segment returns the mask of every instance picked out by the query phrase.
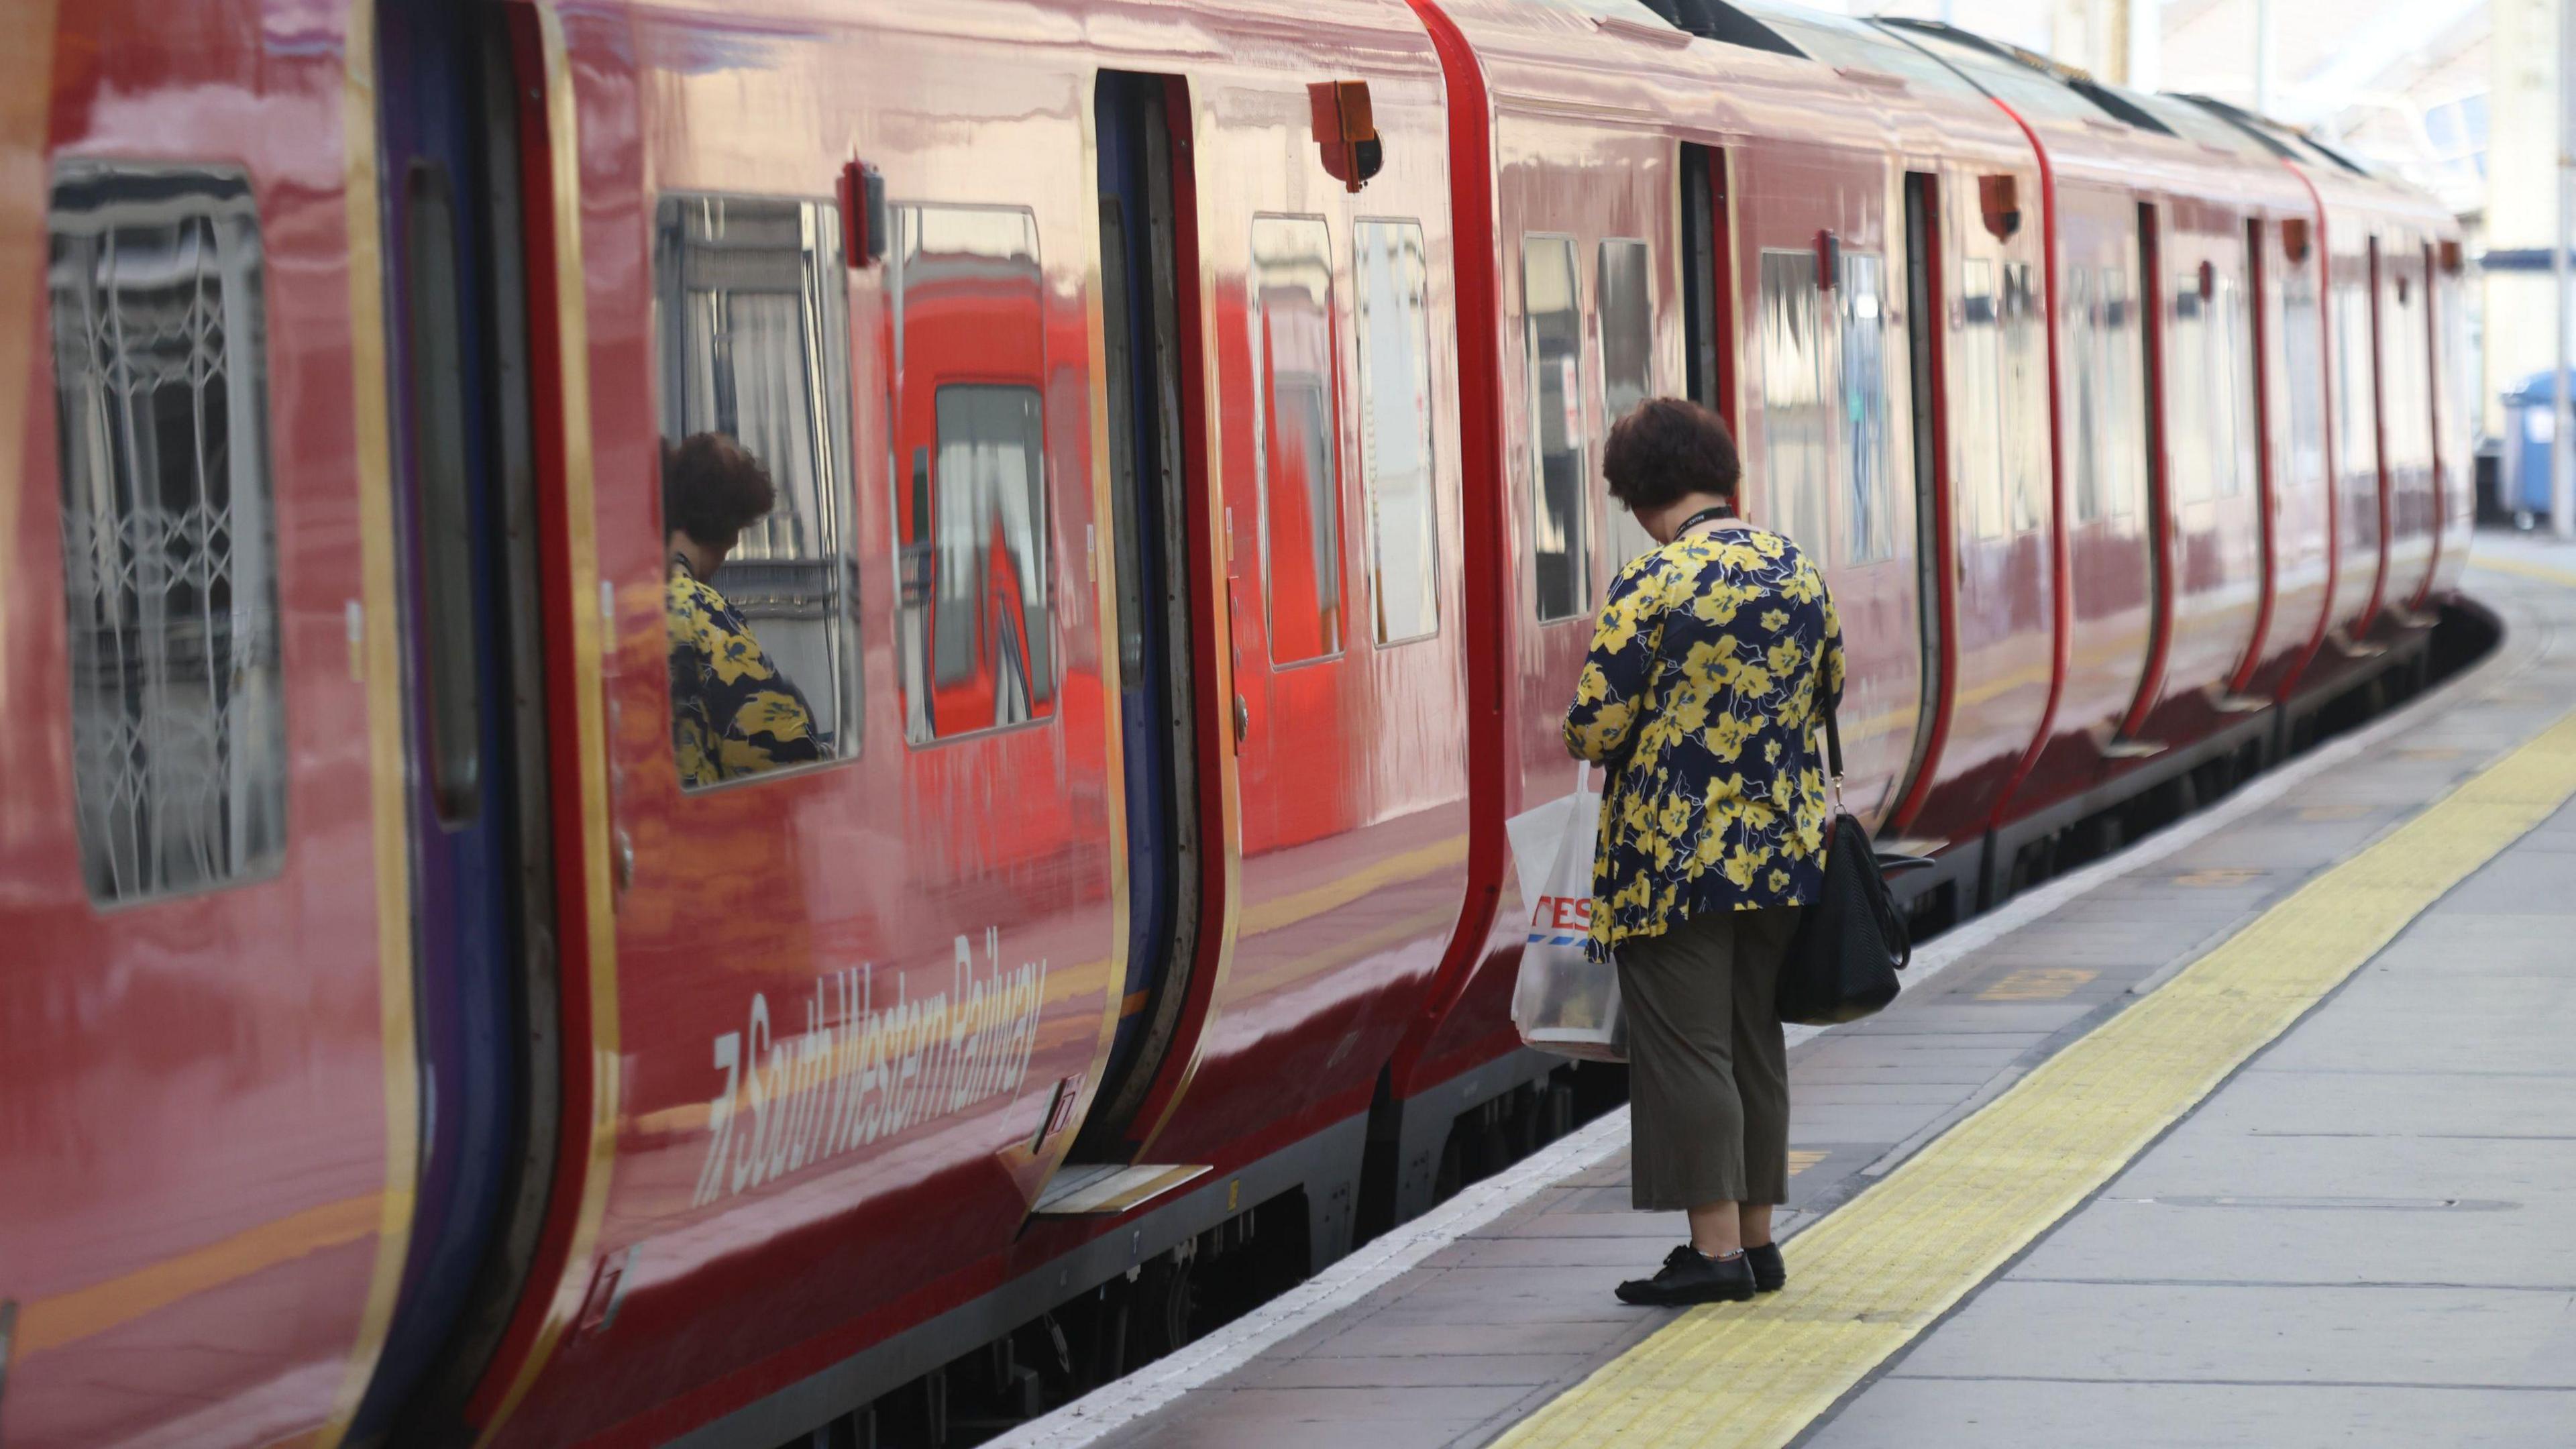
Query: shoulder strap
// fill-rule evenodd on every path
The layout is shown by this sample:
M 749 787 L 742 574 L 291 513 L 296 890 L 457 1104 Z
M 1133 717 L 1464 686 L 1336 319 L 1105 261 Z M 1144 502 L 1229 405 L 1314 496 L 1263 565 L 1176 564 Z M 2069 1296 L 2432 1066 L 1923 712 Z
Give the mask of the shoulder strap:
M 1844 760 L 1834 705 L 1829 699 L 1823 706 L 1823 719 L 1827 748 L 1827 760 L 1829 772 L 1837 780 L 1844 774 Z

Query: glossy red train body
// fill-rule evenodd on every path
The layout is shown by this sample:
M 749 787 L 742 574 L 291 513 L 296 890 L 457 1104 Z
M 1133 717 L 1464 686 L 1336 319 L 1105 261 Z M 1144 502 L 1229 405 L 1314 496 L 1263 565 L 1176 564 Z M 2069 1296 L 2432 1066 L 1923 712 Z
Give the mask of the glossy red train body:
M 0 416 L 14 425 L 0 602 L 0 1294 L 8 1445 L 780 1442 L 1271 1203 L 1298 1202 L 1310 1266 L 1433 1200 L 1456 1125 L 1546 1073 L 1505 1012 L 1523 924 L 1503 822 L 1565 790 L 1558 724 L 1606 580 L 1640 543 L 1596 485 L 1601 437 L 1642 396 L 1697 395 L 1737 427 L 1750 514 L 1824 561 L 1851 650 L 1849 799 L 1940 867 L 1915 885 L 1927 913 L 1965 915 L 2016 886 L 2071 825 L 2213 761 L 2273 752 L 2313 710 L 2418 657 L 2466 556 L 2469 521 L 2458 233 L 2428 198 L 2244 117 L 2055 76 L 1966 36 L 1744 6 L 1728 39 L 1689 35 L 1630 0 L 774 0 L 98 4 L 14 6 L 0 25 Z M 664 439 L 714 426 L 756 446 L 780 481 L 781 513 L 720 579 L 815 704 L 827 762 L 690 792 L 673 764 L 658 460 Z M 1174 1169 L 1125 1212 L 1057 1213 L 1065 1188 L 1141 1163 Z M 1374 147 L 1323 128 L 1345 83 L 1364 84 Z

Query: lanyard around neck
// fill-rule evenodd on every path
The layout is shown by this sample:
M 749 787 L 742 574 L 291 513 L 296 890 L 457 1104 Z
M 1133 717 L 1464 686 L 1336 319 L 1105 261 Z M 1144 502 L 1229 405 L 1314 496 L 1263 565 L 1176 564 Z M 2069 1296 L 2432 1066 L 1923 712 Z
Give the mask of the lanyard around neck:
M 1709 521 L 1732 519 L 1732 508 L 1727 505 L 1714 505 L 1698 511 L 1684 519 L 1674 531 L 1673 538 L 1676 542 L 1689 533 L 1692 528 Z

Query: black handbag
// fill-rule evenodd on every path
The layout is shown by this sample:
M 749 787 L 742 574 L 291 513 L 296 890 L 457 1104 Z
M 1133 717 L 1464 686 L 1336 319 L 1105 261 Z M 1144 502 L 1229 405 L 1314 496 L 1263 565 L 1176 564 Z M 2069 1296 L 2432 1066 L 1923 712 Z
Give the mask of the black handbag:
M 1823 716 L 1834 799 L 1821 898 L 1806 905 L 1779 971 L 1775 1003 L 1782 1022 L 1822 1026 L 1852 1021 L 1876 1013 L 1896 997 L 1901 987 L 1896 974 L 1910 962 L 1910 943 L 1904 918 L 1895 906 L 1868 830 L 1842 806 L 1843 755 L 1834 710 L 1828 705 Z

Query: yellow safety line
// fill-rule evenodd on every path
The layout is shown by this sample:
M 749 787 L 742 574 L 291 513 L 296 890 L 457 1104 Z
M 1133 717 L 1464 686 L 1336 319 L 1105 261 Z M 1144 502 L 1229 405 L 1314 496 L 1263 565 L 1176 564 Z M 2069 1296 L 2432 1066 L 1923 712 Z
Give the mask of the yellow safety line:
M 2062 1051 L 1854 1200 L 1790 1242 L 1791 1288 L 1754 1304 L 1696 1307 L 1550 1404 L 1498 1442 L 1513 1449 L 1547 1446 L 1784 1446 L 1861 1379 L 2101 1186 L 2232 1072 L 2374 955 L 2438 898 L 2576 795 L 2576 712 L 2571 714 L 2380 841 L 2302 888 L 2156 991 Z
M 2472 555 L 2469 566 L 2473 568 L 2485 568 L 2559 584 L 2563 586 L 2576 587 L 2576 571 L 2518 559 L 2495 556 L 2483 552 Z

